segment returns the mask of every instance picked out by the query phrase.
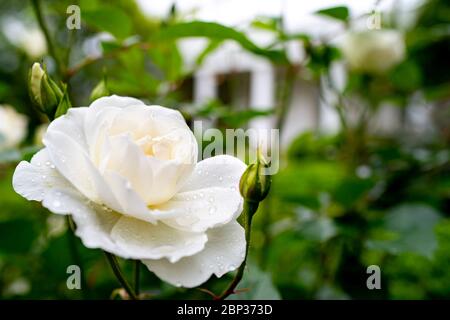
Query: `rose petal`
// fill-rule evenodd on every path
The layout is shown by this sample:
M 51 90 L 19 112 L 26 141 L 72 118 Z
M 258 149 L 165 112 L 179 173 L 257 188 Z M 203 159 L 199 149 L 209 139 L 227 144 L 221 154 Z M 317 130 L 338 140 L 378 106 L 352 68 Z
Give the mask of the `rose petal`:
M 71 185 L 56 169 L 50 159 L 46 147 L 34 155 L 30 163 L 23 161 L 17 167 L 13 177 L 13 186 L 15 191 L 24 197 L 29 200 L 42 201 L 43 206 L 47 208 L 54 213 L 59 214 L 72 214 L 75 222 L 77 224 L 76 235 L 80 237 L 85 245 L 90 248 L 100 248 L 121 256 L 126 255 L 114 243 L 109 235 L 113 226 L 118 220 L 120 215 L 105 207 L 97 205 L 86 198 Z
M 73 186 L 58 172 L 49 157 L 47 148 L 42 149 L 34 155 L 30 162 L 21 161 L 14 172 L 13 181 L 13 187 L 16 192 L 29 200 L 41 201 L 49 197 L 49 193 L 52 189 L 65 190 L 69 189 L 72 190 Z
M 157 219 L 155 215 L 147 206 L 143 199 L 133 190 L 129 181 L 114 172 L 108 171 L 103 174 L 104 179 L 113 192 L 115 197 L 119 203 L 121 208 L 119 211 L 125 215 L 139 219 L 148 222 L 154 223 Z
M 171 226 L 180 230 L 199 232 L 225 224 L 229 222 L 241 213 L 243 200 L 238 191 L 227 188 L 212 187 L 212 188 L 198 190 L 180 193 L 164 204 L 156 207 L 160 211 L 159 216 L 170 216 L 167 218 L 162 218 L 163 222 Z
M 150 271 L 154 272 L 159 278 L 176 286 L 181 286 L 190 288 L 198 286 L 208 280 L 213 273 L 219 278 L 226 273 L 237 269 L 243 261 L 245 257 L 245 230 L 236 222 L 232 222 L 222 227 L 213 229 L 207 231 L 208 239 L 204 250 L 192 256 L 185 257 L 174 264 L 166 259 L 156 260 L 152 260 L 146 259 L 142 261 Z
M 213 187 L 230 188 L 239 193 L 239 182 L 241 177 L 247 166 L 240 159 L 227 155 L 221 155 L 213 157 L 198 162 L 194 171 L 181 189 L 180 192 L 190 191 L 203 189 Z
M 122 211 L 121 207 L 101 175 L 90 159 L 86 151 L 80 143 L 70 136 L 58 130 L 53 130 L 51 125 L 44 138 L 44 143 L 47 147 L 50 159 L 54 164 L 59 172 L 85 196 L 92 201 L 105 204 L 109 207 L 117 211 Z M 65 115 L 54 121 L 65 121 Z
M 143 105 L 145 104 L 141 101 L 137 99 L 130 97 L 125 97 L 114 95 L 110 95 L 112 96 L 108 96 L 102 97 L 92 102 L 89 108 L 93 110 L 97 110 L 109 107 L 126 108 L 124 107 L 135 105 Z
M 168 258 L 171 262 L 175 262 L 183 257 L 192 255 L 202 250 L 207 241 L 207 237 L 205 233 L 199 233 L 185 232 L 174 229 L 162 223 L 159 223 L 155 225 L 141 220 L 123 216 L 117 223 L 112 230 L 111 234 L 112 238 L 117 244 L 120 249 L 127 254 L 129 258 L 136 259 L 155 259 Z
M 76 229 L 75 234 L 80 237 L 84 245 L 89 248 L 99 248 L 124 258 L 128 258 L 128 254 L 119 247 L 113 240 L 111 236 L 111 231 L 122 215 L 115 212 L 105 206 L 102 206 L 86 199 L 83 195 L 75 190 L 68 190 L 61 192 L 54 189 L 49 192 L 53 197 L 48 197 L 42 202 L 43 206 L 55 213 L 64 214 L 71 214 L 76 225 Z

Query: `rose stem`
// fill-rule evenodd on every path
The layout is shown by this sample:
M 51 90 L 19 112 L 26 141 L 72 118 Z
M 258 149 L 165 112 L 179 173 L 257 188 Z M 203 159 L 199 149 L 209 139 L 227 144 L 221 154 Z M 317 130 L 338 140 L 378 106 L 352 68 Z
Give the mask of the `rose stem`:
M 234 278 L 227 288 L 219 296 L 214 298 L 214 300 L 223 300 L 229 296 L 235 293 L 235 289 L 238 285 L 242 279 L 244 272 L 246 266 L 250 243 L 251 235 L 251 228 L 252 218 L 257 209 L 259 205 L 259 202 L 244 201 L 244 206 L 243 210 L 245 234 L 246 242 L 245 257 L 243 262 L 239 268 Z
M 134 291 L 125 278 L 121 270 L 117 260 L 115 256 L 108 252 L 104 251 L 105 254 L 113 272 L 117 279 L 128 294 L 131 299 L 134 300 L 139 300 Z
M 134 263 L 134 290 L 137 296 L 140 292 L 140 285 L 139 281 L 140 277 L 140 260 L 135 260 Z
M 44 20 L 42 12 L 41 4 L 39 0 L 33 0 L 31 1 L 34 12 L 39 25 L 44 35 L 50 55 L 52 56 L 56 63 L 57 68 L 58 68 L 62 75 L 63 66 L 58 56 L 51 36 L 48 28 Z

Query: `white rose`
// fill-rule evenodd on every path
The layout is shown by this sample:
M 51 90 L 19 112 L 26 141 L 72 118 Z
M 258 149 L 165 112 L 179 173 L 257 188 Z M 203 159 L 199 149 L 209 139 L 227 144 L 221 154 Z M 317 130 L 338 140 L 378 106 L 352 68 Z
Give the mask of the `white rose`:
M 341 44 L 342 51 L 351 69 L 375 74 L 384 73 L 403 60 L 405 55 L 405 45 L 403 36 L 400 32 L 393 30 L 373 30 L 361 32 L 353 32 L 346 34 Z
M 236 269 L 243 261 L 245 252 L 245 239 L 244 230 L 236 220 L 242 209 L 243 200 L 238 190 L 239 180 L 246 167 L 242 161 L 230 156 L 218 156 L 197 162 L 197 144 L 193 134 L 179 112 L 159 106 L 147 106 L 138 100 L 126 97 L 111 96 L 98 99 L 88 107 L 73 108 L 50 124 L 43 140 L 45 148 L 37 153 L 29 163 L 23 161 L 18 166 L 12 179 L 15 191 L 30 200 L 42 201 L 43 206 L 57 214 L 71 214 L 77 226 L 76 233 L 88 248 L 100 248 L 124 258 L 139 259 L 152 271 L 162 279 L 177 286 L 194 287 L 204 282 L 213 274 L 219 277 L 228 272 Z
M 15 147 L 23 140 L 26 135 L 27 131 L 27 127 L 28 121 L 25 115 L 23 115 L 15 111 L 15 109 L 10 106 L 4 105 L 0 105 L 0 150 Z

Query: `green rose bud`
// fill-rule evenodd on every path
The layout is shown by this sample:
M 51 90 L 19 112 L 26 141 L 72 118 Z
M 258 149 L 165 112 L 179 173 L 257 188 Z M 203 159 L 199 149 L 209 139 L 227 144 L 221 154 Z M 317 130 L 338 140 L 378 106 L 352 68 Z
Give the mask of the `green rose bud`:
M 240 191 L 245 200 L 249 202 L 260 202 L 265 199 L 270 189 L 271 181 L 271 176 L 264 173 L 265 169 L 269 166 L 267 162 L 258 150 L 258 154 L 256 162 L 248 166 L 246 170 L 242 176 L 240 180 Z
M 39 63 L 34 63 L 31 69 L 29 79 L 29 89 L 30 97 L 34 105 L 42 112 L 46 114 L 51 119 L 53 119 L 56 111 L 63 97 L 63 92 L 58 86 L 48 75 L 41 67 Z
M 105 96 L 109 96 L 110 94 L 109 89 L 108 91 L 106 79 L 105 77 L 103 80 L 98 83 L 92 91 L 90 96 L 90 100 L 91 102 Z

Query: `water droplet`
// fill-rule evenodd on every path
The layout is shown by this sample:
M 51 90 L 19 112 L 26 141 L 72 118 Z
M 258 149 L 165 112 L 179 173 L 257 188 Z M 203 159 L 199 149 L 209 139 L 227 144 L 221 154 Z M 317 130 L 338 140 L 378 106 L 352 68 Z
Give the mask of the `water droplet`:
M 39 167 L 42 165 L 40 164 L 42 163 L 38 162 L 35 164 Z
M 197 199 L 197 195 L 194 195 L 193 198 L 195 201 Z
M 208 201 L 211 203 L 215 201 L 214 200 L 213 197 L 209 197 Z
M 51 169 L 55 169 L 55 165 L 51 164 L 50 167 Z
M 210 207 L 208 211 L 210 215 L 211 214 L 214 214 L 216 211 L 216 207 Z
M 200 170 L 197 170 L 197 172 L 200 176 L 202 174 L 202 170 L 198 169 Z
M 61 206 L 61 205 L 60 201 L 56 200 L 53 202 L 53 206 L 57 208 Z
M 209 175 L 209 172 L 207 171 L 205 171 L 205 175 Z
M 126 185 L 126 189 L 131 189 L 132 187 L 131 183 L 129 182 L 127 182 Z
M 51 164 L 48 160 L 46 163 L 46 166 L 50 166 Z
M 221 176 L 219 176 L 219 181 L 223 182 L 221 181 L 223 181 L 223 177 Z
M 45 180 L 47 179 L 47 176 L 46 175 L 42 175 L 42 179 Z
M 204 193 L 202 192 L 199 193 L 200 198 L 203 198 L 204 197 Z

